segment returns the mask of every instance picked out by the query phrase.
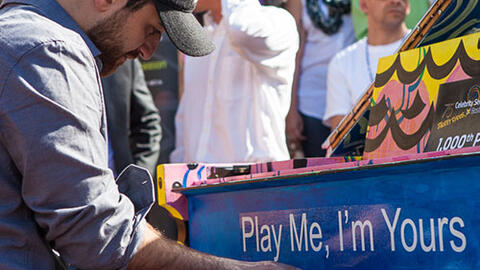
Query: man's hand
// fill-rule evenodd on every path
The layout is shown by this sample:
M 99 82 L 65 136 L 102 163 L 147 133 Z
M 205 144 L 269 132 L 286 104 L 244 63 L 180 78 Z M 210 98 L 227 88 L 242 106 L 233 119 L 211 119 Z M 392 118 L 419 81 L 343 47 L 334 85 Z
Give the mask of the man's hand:
M 242 270 L 256 270 L 265 269 L 293 270 L 298 268 L 274 262 L 247 262 L 214 256 L 196 251 L 165 238 L 149 224 L 146 226 L 143 241 L 137 253 L 128 265 L 128 270 L 138 269 L 145 270 L 171 269 L 182 270 L 193 269 L 191 270 L 214 269 L 219 270 L 223 269 Z
M 247 262 L 235 261 L 237 262 L 235 266 L 239 268 L 232 268 L 232 269 L 253 270 L 295 270 L 295 269 L 299 270 L 301 268 L 298 268 L 291 266 L 279 263 L 269 261 L 253 262 Z
M 328 119 L 327 122 L 330 127 L 332 132 L 336 129 L 338 125 L 344 117 L 346 115 L 335 115 Z
M 299 112 L 295 108 L 291 108 L 287 116 L 286 121 L 286 131 L 287 143 L 290 149 L 294 150 L 297 149 L 301 149 L 301 144 L 300 146 L 301 141 L 302 141 L 306 139 L 304 135 L 303 134 L 303 121 Z

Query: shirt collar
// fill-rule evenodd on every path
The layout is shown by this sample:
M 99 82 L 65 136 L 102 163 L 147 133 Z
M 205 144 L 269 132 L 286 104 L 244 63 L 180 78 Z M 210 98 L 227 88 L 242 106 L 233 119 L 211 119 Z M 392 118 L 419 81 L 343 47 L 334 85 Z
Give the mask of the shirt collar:
M 9 4 L 22 4 L 34 6 L 41 14 L 50 19 L 69 29 L 78 33 L 83 39 L 90 50 L 93 56 L 97 59 L 101 52 L 95 45 L 87 35 L 73 19 L 60 5 L 56 0 L 34 0 L 36 1 L 28 0 L 4 0 L 3 4 L 0 7 Z M 102 62 L 97 60 L 97 64 Z M 101 69 L 101 64 L 98 68 Z

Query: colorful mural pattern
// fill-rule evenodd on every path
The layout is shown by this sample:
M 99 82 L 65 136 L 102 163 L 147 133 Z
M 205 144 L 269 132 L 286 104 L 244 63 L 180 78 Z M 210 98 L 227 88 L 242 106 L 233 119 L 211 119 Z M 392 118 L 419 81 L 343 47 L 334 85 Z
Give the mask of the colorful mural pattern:
M 422 153 L 427 143 L 430 129 L 433 121 L 438 90 L 441 84 L 472 78 L 480 75 L 480 57 L 479 44 L 480 32 L 463 37 L 403 52 L 380 59 L 376 77 L 365 147 L 364 158 L 368 159 L 407 154 Z
M 432 16 L 422 19 L 420 23 L 412 30 L 413 34 L 422 35 L 423 39 L 415 47 L 425 46 L 477 32 L 480 30 L 480 6 L 478 0 L 453 0 L 448 4 L 447 8 L 441 12 L 437 20 L 435 18 L 432 26 L 429 22 Z M 363 149 L 360 145 L 365 144 L 365 129 L 361 127 L 364 122 L 357 122 L 352 126 L 348 126 L 346 131 L 348 135 L 343 137 L 340 145 L 336 143 L 335 135 L 329 139 L 329 143 L 334 143 L 328 151 L 333 155 L 342 155 L 343 153 L 358 152 L 357 149 Z M 365 110 L 356 112 L 352 119 L 361 119 L 368 118 L 368 108 Z M 353 145 L 350 145 L 342 141 L 349 138 L 354 138 L 358 142 Z M 442 6 L 445 1 L 437 1 L 432 5 L 432 9 Z M 422 26 L 419 29 L 419 25 L 423 25 L 422 22 L 427 22 L 424 27 L 429 29 L 424 35 Z M 362 99 L 355 107 L 359 106 L 364 100 Z

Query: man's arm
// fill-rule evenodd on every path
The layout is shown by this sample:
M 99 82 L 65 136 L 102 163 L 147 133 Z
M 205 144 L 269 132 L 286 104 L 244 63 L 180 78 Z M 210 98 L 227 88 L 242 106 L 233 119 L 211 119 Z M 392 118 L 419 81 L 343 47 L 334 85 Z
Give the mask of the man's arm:
M 284 59 L 272 61 L 271 59 L 283 53 L 294 54 L 298 51 L 299 40 L 294 19 L 288 12 L 280 8 L 261 6 L 258 0 L 222 0 L 222 11 L 223 19 L 228 26 L 227 32 L 227 36 L 232 46 L 236 52 L 246 59 L 252 62 L 271 67 L 278 65 L 285 65 L 285 58 L 289 59 L 290 55 L 284 57 Z
M 305 42 L 305 31 L 303 27 L 301 18 L 302 14 L 302 5 L 301 1 L 295 0 L 289 0 L 286 7 L 288 11 L 292 14 L 295 19 L 296 24 L 300 39 L 300 47 L 297 53 L 296 58 L 294 78 L 292 88 L 291 103 L 289 111 L 287 115 L 286 122 L 286 133 L 287 141 L 290 147 L 294 146 L 295 150 L 296 149 L 300 148 L 300 142 L 306 138 L 303 135 L 303 121 L 298 110 L 298 94 L 299 80 L 301 69 L 301 64 Z
M 143 238 L 142 217 L 135 215 L 142 210 L 136 208 L 129 198 L 120 192 L 111 172 L 107 166 L 106 126 L 103 120 L 104 114 L 101 91 L 95 68 L 95 62 L 83 42 L 73 40 L 69 42 L 55 41 L 42 44 L 31 49 L 15 63 L 6 80 L 7 84 L 0 96 L 1 135 L 13 162 L 18 170 L 22 201 L 31 211 L 31 220 L 42 233 L 42 237 L 57 250 L 68 264 L 81 269 L 118 269 L 126 266 Z M 150 201 L 154 196 L 150 191 Z
M 330 126 L 331 131 L 335 130 L 335 129 L 343 118 L 344 118 L 345 115 L 335 115 L 326 120 L 328 125 L 329 126 Z
M 131 98 L 131 106 L 130 110 L 131 114 L 130 123 L 130 143 L 134 162 L 138 165 L 147 168 L 153 176 L 154 174 L 160 152 L 160 142 L 162 134 L 160 123 L 160 116 L 152 97 L 151 93 L 146 84 L 144 74 L 139 60 L 134 60 L 132 64 L 133 68 L 132 72 L 133 80 Z
M 175 242 L 164 237 L 149 225 L 147 224 L 143 241 L 138 251 L 128 266 L 128 270 L 146 270 L 171 269 L 182 270 L 193 269 L 191 270 L 214 269 L 218 270 L 227 269 L 248 269 L 252 270 L 269 269 L 288 270 L 297 268 L 273 262 L 246 262 L 214 256 L 196 251 Z

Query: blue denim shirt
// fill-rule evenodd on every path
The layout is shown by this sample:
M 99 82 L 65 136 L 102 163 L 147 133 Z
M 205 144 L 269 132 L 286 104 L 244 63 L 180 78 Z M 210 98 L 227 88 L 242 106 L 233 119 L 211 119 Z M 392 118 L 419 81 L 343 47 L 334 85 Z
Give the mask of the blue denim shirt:
M 127 168 L 116 181 L 108 167 L 107 142 L 107 131 L 103 98 L 98 69 L 98 50 L 76 23 L 55 0 L 6 0 L 0 7 L 0 269 L 51 269 L 55 267 L 50 248 L 56 249 L 68 264 L 78 269 L 124 269 L 141 243 L 145 226 L 144 216 L 153 202 L 153 184 L 147 171 L 134 167 Z

